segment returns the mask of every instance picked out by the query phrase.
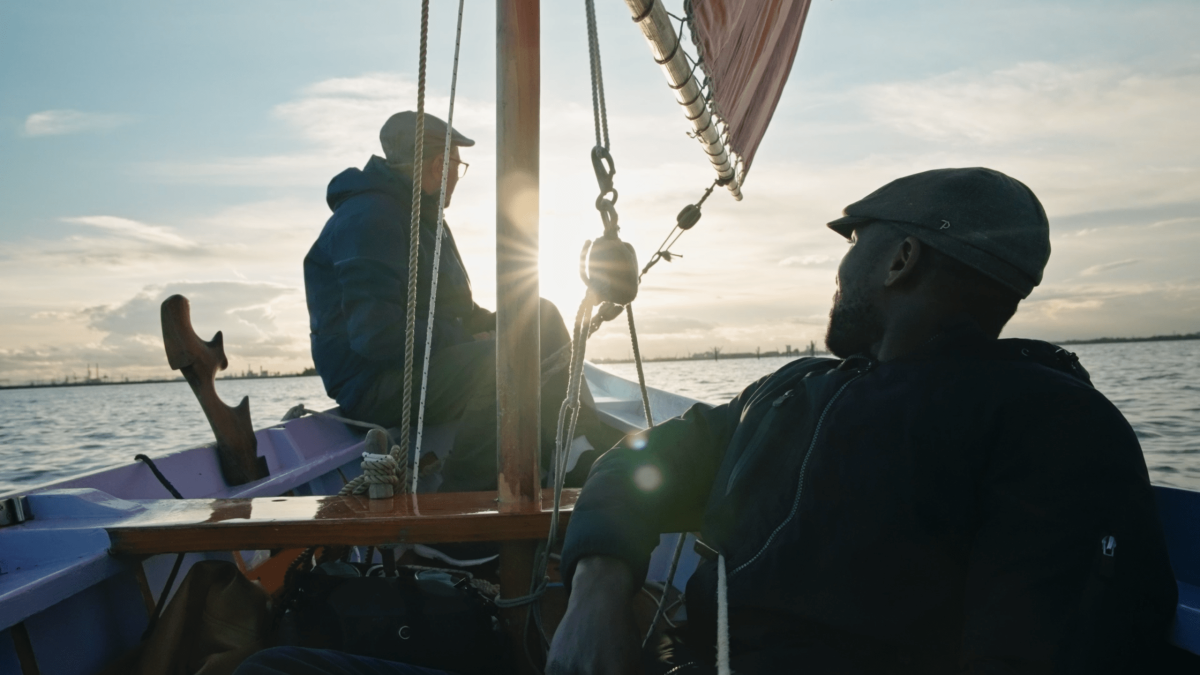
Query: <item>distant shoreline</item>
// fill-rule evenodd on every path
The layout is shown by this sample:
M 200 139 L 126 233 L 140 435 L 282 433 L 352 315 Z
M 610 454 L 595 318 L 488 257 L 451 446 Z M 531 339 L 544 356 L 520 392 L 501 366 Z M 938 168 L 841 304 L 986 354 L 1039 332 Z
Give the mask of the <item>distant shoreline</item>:
M 1120 338 L 1106 337 L 1084 340 L 1069 340 L 1055 343 L 1061 345 L 1102 344 L 1147 342 L 1175 341 L 1186 340 L 1200 340 L 1200 332 L 1195 333 L 1144 337 L 1128 337 Z
M 716 357 L 710 352 L 682 357 L 668 357 L 643 359 L 643 363 L 689 361 L 703 361 L 773 357 L 787 356 L 797 358 L 810 355 L 827 355 L 828 352 L 818 350 L 812 353 L 807 350 L 799 350 L 789 353 L 774 352 L 758 354 L 752 352 L 740 353 L 720 354 Z M 1074 345 L 1131 343 L 1194 340 L 1200 340 L 1200 332 L 1195 333 L 1153 336 L 1145 337 L 1105 337 L 1090 339 L 1067 340 L 1053 343 L 1061 346 Z M 598 365 L 634 363 L 633 358 L 623 359 L 600 359 L 592 362 Z
M 78 382 L 33 383 L 18 385 L 0 385 L 0 390 L 46 388 L 80 387 L 145 384 L 156 383 L 184 382 L 185 378 L 180 375 L 172 379 L 152 379 L 103 381 L 89 380 Z M 248 380 L 288 378 L 316 376 L 315 369 L 308 369 L 299 373 L 252 374 L 242 374 L 217 377 L 217 381 L 232 380 Z
M 762 353 L 748 352 L 719 354 L 715 357 L 711 352 L 690 355 L 686 357 L 663 357 L 643 359 L 643 363 L 694 361 L 788 357 L 798 357 L 810 355 L 825 355 L 829 352 L 817 350 L 794 350 L 789 353 L 775 351 Z M 1151 336 L 1145 337 L 1105 337 L 1090 339 L 1078 339 L 1061 341 L 1053 344 L 1065 346 L 1074 345 L 1136 343 L 1193 340 L 1200 340 L 1200 332 L 1195 333 Z M 147 379 L 141 380 L 34 383 L 18 385 L 0 385 L 0 390 L 43 388 L 76 387 L 143 384 L 173 382 L 181 382 L 185 379 L 181 376 L 173 379 Z M 250 374 L 233 375 L 216 378 L 220 380 L 272 379 L 316 376 L 315 369 L 307 369 L 300 373 Z M 632 357 L 623 359 L 598 359 L 591 362 L 598 365 L 634 363 Z

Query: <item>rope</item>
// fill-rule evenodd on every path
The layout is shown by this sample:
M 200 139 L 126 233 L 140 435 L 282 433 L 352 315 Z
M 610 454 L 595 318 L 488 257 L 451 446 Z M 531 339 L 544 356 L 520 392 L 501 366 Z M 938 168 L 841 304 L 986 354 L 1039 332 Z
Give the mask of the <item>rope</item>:
M 147 456 L 143 454 L 138 454 L 133 458 L 137 461 L 141 461 L 145 463 L 156 478 L 171 495 L 176 499 L 185 499 L 182 495 L 157 467 L 153 461 Z
M 625 306 L 635 363 L 638 376 L 638 380 L 647 428 L 654 426 L 650 402 L 644 374 L 642 361 L 631 303 Z
M 450 157 L 455 98 L 462 30 L 464 0 L 459 0 L 456 37 L 451 88 L 443 155 L 443 164 L 439 195 L 436 236 L 427 322 L 417 427 L 415 452 L 413 452 L 410 473 L 412 482 L 410 491 L 416 494 L 419 470 L 418 466 L 423 436 L 423 428 L 432 344 L 442 244 L 445 226 L 444 218 L 445 196 L 450 166 Z
M 324 417 L 349 425 L 377 431 L 385 435 L 386 439 L 385 446 L 390 445 L 391 449 L 387 454 L 363 453 L 363 474 L 345 483 L 338 494 L 343 495 L 360 494 L 368 490 L 370 483 L 386 483 L 400 486 L 402 491 L 408 483 L 408 466 L 405 460 L 406 451 L 400 447 L 388 429 L 376 424 L 355 420 L 329 413 L 307 409 L 302 403 L 290 408 L 281 420 L 288 421 L 306 416 Z M 390 456 L 393 469 L 393 478 L 389 481 L 380 475 L 382 460 L 376 458 Z M 368 457 L 371 457 L 370 472 L 368 468 Z
M 498 606 L 513 607 L 533 602 L 539 598 L 544 591 L 548 580 L 545 575 L 554 546 L 557 542 L 561 508 L 561 498 L 566 476 L 566 461 L 570 441 L 574 436 L 578 419 L 583 379 L 583 367 L 587 336 L 594 302 L 594 296 L 590 292 L 585 295 L 576 316 L 570 348 L 570 369 L 566 396 L 560 408 L 556 430 L 555 448 L 551 470 L 553 481 L 554 495 L 550 526 L 545 549 L 539 552 L 534 569 L 534 577 L 529 594 L 520 597 L 497 600 Z
M 376 429 L 381 431 L 388 435 L 394 445 L 397 441 L 391 434 L 389 430 L 378 424 L 355 420 L 330 413 L 308 409 L 301 403 L 286 411 L 288 412 L 280 419 L 284 422 L 310 415 L 317 417 L 322 417 L 334 420 L 348 425 L 371 429 Z
M 141 637 L 143 641 L 149 638 L 162 612 L 168 596 L 174 585 L 175 581 L 185 557 L 186 553 L 178 553 L 172 567 L 162 592 L 155 605 L 154 612 L 150 618 L 148 624 Z M 162 486 L 176 499 L 185 499 L 182 495 L 157 467 L 149 457 L 143 454 L 137 454 L 134 459 L 145 463 Z
M 599 49 L 598 31 L 595 16 L 594 0 L 585 0 L 587 20 L 594 122 L 596 141 L 596 145 L 602 147 L 606 150 L 610 150 L 610 144 L 607 121 L 606 106 Z
M 409 454 L 409 439 L 411 420 L 413 354 L 415 346 L 415 322 L 417 306 L 420 230 L 424 137 L 424 112 L 428 42 L 429 0 L 422 0 L 419 55 L 417 111 L 414 134 L 414 148 L 412 206 L 410 217 L 410 240 L 405 339 L 404 366 L 400 448 L 400 453 L 406 460 Z
M 730 647 L 728 605 L 728 594 L 725 556 L 718 554 L 718 580 L 717 593 L 718 597 L 717 628 L 717 669 L 718 675 L 732 675 L 730 663 Z
M 362 455 L 363 459 L 361 465 L 363 472 L 363 481 L 366 485 L 377 484 L 387 484 L 395 487 L 400 481 L 397 475 L 397 470 L 400 466 L 396 459 L 390 454 L 379 454 L 364 452 Z

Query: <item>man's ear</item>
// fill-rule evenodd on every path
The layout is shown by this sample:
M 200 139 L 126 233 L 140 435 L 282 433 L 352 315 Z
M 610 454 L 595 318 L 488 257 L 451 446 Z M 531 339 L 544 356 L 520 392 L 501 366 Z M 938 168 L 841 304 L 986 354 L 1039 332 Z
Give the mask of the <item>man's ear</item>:
M 443 155 L 437 154 L 423 163 L 426 168 L 423 172 L 422 179 L 422 189 L 427 194 L 435 194 L 439 187 L 442 173 L 443 163 Z
M 912 279 L 923 250 L 923 244 L 914 237 L 909 236 L 900 242 L 892 256 L 889 264 L 888 273 L 884 281 L 884 287 L 895 287 L 907 283 Z

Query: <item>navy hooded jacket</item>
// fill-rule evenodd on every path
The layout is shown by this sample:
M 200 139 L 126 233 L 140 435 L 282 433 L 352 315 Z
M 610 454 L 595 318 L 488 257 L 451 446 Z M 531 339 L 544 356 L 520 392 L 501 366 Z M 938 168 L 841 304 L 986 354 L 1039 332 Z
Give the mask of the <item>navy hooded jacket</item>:
M 403 369 L 406 323 L 412 180 L 390 168 L 379 156 L 372 156 L 363 170 L 348 168 L 329 183 L 327 202 L 333 213 L 303 262 L 313 361 L 328 393 L 344 409 L 356 406 L 365 390 L 387 369 Z M 442 245 L 433 339 L 433 351 L 472 340 L 463 323 L 477 308 L 472 298 L 469 278 L 447 225 Z M 418 364 L 424 351 L 438 208 L 437 198 L 424 195 L 421 208 L 415 360 Z
M 591 554 L 618 557 L 642 579 L 660 532 L 700 530 L 703 541 L 726 557 L 733 668 L 742 673 L 1070 673 L 1135 672 L 1155 639 L 1162 644 L 1177 594 L 1145 464 L 1135 434 L 1116 408 L 1092 387 L 1074 356 L 1043 342 L 989 339 L 971 324 L 948 330 L 915 355 L 881 363 L 866 357 L 800 359 L 753 384 L 725 406 L 694 405 L 685 415 L 628 438 L 595 462 L 572 515 L 561 559 L 567 584 L 579 559 Z M 716 562 L 702 562 L 686 586 L 688 626 L 710 665 L 716 636 Z M 640 470 L 661 474 L 657 488 L 642 490 L 634 479 Z

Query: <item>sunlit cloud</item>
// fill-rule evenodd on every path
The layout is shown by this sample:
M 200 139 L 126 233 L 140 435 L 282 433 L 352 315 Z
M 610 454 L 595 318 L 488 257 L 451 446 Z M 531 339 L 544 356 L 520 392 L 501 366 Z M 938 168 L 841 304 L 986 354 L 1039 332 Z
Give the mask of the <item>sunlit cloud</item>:
M 184 250 L 195 248 L 197 243 L 179 235 L 168 228 L 142 223 L 131 219 L 113 216 L 100 215 L 62 218 L 64 222 L 90 226 L 111 232 L 117 235 L 145 242 L 151 244 Z
M 1140 259 L 1127 259 L 1091 266 L 1081 271 L 1081 276 L 1094 276 L 1105 272 L 1139 263 Z
M 31 137 L 54 136 L 96 131 L 105 131 L 117 128 L 133 121 L 131 116 L 119 114 L 89 112 L 67 109 L 39 111 L 28 116 L 23 124 L 23 135 Z
M 804 255 L 802 256 L 789 256 L 781 260 L 778 264 L 783 267 L 796 266 L 807 266 L 818 265 L 832 261 L 834 257 L 827 255 Z
M 106 372 L 134 377 L 172 377 L 163 350 L 160 310 L 162 300 L 177 293 L 189 298 L 193 326 L 203 340 L 221 330 L 231 371 L 243 370 L 251 364 L 273 370 L 295 371 L 311 365 L 305 324 L 296 321 L 304 304 L 302 294 L 296 287 L 264 282 L 201 282 L 184 281 L 145 287 L 124 302 L 80 308 L 74 311 L 36 312 L 37 317 L 61 328 L 69 326 L 79 335 L 73 343 L 33 345 L 0 350 L 0 374 L 9 383 L 75 371 L 83 373 L 88 364 L 100 364 Z

